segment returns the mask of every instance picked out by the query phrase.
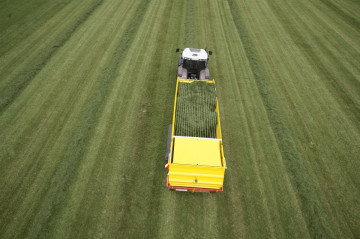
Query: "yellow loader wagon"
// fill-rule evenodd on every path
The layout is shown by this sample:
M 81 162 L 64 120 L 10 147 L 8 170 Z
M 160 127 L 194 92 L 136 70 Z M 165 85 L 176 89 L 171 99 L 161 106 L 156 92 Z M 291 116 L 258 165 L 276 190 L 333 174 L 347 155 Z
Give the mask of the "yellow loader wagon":
M 169 189 L 180 191 L 203 192 L 217 192 L 223 190 L 223 183 L 226 166 L 222 141 L 220 119 L 218 102 L 215 92 L 215 80 L 188 79 L 186 75 L 185 79 L 177 78 L 172 124 L 169 127 L 167 149 L 165 160 L 165 167 L 168 171 L 166 183 Z

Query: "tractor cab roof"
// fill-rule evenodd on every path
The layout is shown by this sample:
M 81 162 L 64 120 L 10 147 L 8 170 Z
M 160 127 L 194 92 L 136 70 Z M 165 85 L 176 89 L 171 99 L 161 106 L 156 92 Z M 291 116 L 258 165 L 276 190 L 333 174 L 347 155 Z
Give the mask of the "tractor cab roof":
M 197 60 L 204 61 L 208 60 L 208 56 L 207 52 L 203 49 L 197 49 L 189 48 L 185 48 L 182 54 L 182 58 L 186 59 Z

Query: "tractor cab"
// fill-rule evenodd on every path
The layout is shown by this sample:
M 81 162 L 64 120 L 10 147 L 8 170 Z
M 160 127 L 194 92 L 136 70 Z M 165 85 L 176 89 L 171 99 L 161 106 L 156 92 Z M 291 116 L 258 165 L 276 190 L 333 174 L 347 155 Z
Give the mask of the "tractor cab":
M 210 80 L 210 75 L 208 67 L 208 63 L 209 59 L 207 51 L 203 49 L 185 48 L 182 53 L 178 60 L 178 72 L 177 76 L 180 78 L 185 79 Z M 209 54 L 211 55 L 212 53 L 210 50 Z M 178 53 L 179 49 L 177 49 Z

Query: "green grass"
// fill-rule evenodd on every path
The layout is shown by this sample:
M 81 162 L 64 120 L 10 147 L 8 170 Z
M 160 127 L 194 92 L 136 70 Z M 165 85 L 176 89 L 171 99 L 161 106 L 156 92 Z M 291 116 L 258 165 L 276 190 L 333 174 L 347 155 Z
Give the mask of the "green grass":
M 100 1 L 93 1 L 86 9 L 85 11 L 76 16 L 75 20 L 71 23 L 62 31 L 56 36 L 52 40 L 48 45 L 41 49 L 38 55 L 27 64 L 18 72 L 11 77 L 0 89 L 0 113 L 11 103 L 27 84 L 29 84 L 31 81 L 39 72 L 51 58 L 56 52 L 71 36 L 76 30 L 92 13 L 102 2 Z
M 190 83 L 179 83 L 177 97 L 175 123 L 174 130 L 175 130 L 174 134 L 178 136 L 202 137 L 209 138 L 216 138 L 217 114 L 215 111 L 216 105 L 216 97 L 214 84 L 209 84 L 205 82 L 197 81 Z
M 243 20 L 238 13 L 238 11 L 235 1 L 228 1 L 232 16 L 235 22 L 237 32 L 243 43 L 245 52 L 247 57 L 260 95 L 267 114 L 268 119 L 275 137 L 286 168 L 291 176 L 290 180 L 297 193 L 304 215 L 307 221 L 307 226 L 311 237 L 320 237 L 331 238 L 336 237 L 329 224 L 327 216 L 322 207 L 317 194 L 317 189 L 308 172 L 304 164 L 301 156 L 293 139 L 292 133 L 287 121 L 279 107 L 280 103 L 276 97 L 267 79 L 268 77 L 260 64 L 259 58 L 251 40 Z
M 0 2 L 0 238 L 269 238 L 360 238 L 360 210 L 360 161 L 360 84 L 359 3 L 353 0 L 291 1 L 236 0 L 220 1 L 203 0 L 193 1 L 113 1 L 30 1 L 17 0 Z M 176 81 L 177 48 L 206 46 L 215 53 L 210 58 L 209 70 L 216 81 L 216 94 L 219 100 L 223 142 L 227 166 L 223 192 L 215 194 L 170 192 L 165 185 L 164 159 L 168 126 L 171 122 Z M 189 117 L 193 117 L 189 107 L 183 110 Z

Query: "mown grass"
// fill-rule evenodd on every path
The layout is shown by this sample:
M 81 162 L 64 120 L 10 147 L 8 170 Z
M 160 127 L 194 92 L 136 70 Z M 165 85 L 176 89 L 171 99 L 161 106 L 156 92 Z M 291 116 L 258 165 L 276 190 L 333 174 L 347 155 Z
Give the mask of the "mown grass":
M 57 167 L 56 172 L 49 186 L 49 190 L 44 198 L 42 206 L 34 220 L 34 228 L 30 231 L 29 236 L 33 238 L 42 237 L 48 237 L 47 233 L 53 224 L 53 222 L 66 201 L 68 192 L 70 186 L 77 176 L 77 169 L 81 163 L 85 151 L 88 143 L 91 138 L 93 130 L 102 110 L 108 94 L 117 73 L 118 68 L 122 62 L 123 56 L 128 49 L 130 43 L 135 35 L 141 20 L 138 16 L 143 16 L 148 2 L 144 0 L 138 7 L 135 13 L 135 17 L 128 26 L 115 51 L 111 60 L 107 66 L 103 71 L 98 81 L 98 85 L 94 91 L 89 97 L 89 99 L 84 108 L 84 112 L 75 131 L 73 133 L 72 137 L 61 158 L 60 163 Z
M 102 3 L 53 54 L 39 71 L 0 114 L 0 173 L 0 237 L 5 238 L 205 238 L 303 238 L 320 237 L 359 238 L 359 162 L 358 161 L 360 133 L 357 112 L 359 95 L 357 91 L 357 77 L 360 47 L 357 40 L 359 33 L 355 25 L 359 20 L 354 10 L 359 4 L 351 0 L 331 1 L 341 12 L 321 2 L 299 1 L 214 1 L 210 0 L 186 1 L 119 1 L 109 0 Z M 165 187 L 166 171 L 163 164 L 168 126 L 171 122 L 176 79 L 177 47 L 189 47 L 208 46 L 214 53 L 210 60 L 211 75 L 216 79 L 220 108 L 224 148 L 227 165 L 223 192 L 214 195 L 172 192 Z M 30 47 L 29 43 L 51 31 L 44 39 L 49 43 L 71 26 L 90 5 L 82 6 L 80 1 L 70 1 L 79 9 L 78 13 L 68 7 L 43 5 L 41 15 L 50 17 L 55 8 L 64 16 L 71 15 L 70 19 L 51 17 L 52 24 L 59 22 L 61 31 L 52 31 L 40 26 L 49 26 L 45 20 L 34 19 L 34 28 L 18 30 L 33 34 L 2 48 L 10 56 L 4 63 L 12 66 L 0 73 L 2 86 L 8 85 L 19 70 L 30 65 L 28 57 L 22 56 L 20 52 L 34 53 L 47 46 L 39 42 Z M 26 36 L 10 27 L 3 30 L 11 36 Z M 38 11 L 29 9 L 27 14 L 29 21 Z
M 302 73 L 304 78 L 309 79 L 298 83 L 298 87 L 304 83 L 309 85 L 305 89 L 310 87 L 316 96 L 309 95 L 300 99 L 290 93 L 294 90 L 289 90 L 289 86 L 285 87 L 281 86 L 279 90 L 286 90 L 286 93 L 277 93 L 284 99 L 288 100 L 289 107 L 295 109 L 285 111 L 291 120 L 292 125 L 301 141 L 302 154 L 304 155 L 304 161 L 313 178 L 317 181 L 319 198 L 333 206 L 323 204 L 333 225 L 340 225 L 346 220 L 349 226 L 341 227 L 332 225 L 333 231 L 340 231 L 355 235 L 358 234 L 354 222 L 351 218 L 355 218 L 349 202 L 354 200 L 354 194 L 341 186 L 345 180 L 347 185 L 353 184 L 355 171 L 347 167 L 358 168 L 356 157 L 352 152 L 356 152 L 356 145 L 351 143 L 358 133 L 359 120 L 357 114 L 359 95 L 353 92 L 358 91 L 356 76 L 357 69 L 350 67 L 360 60 L 352 53 L 356 46 L 350 41 L 360 33 L 353 31 L 351 24 L 339 24 L 339 16 L 331 11 L 323 12 L 300 3 L 290 6 L 271 3 L 270 7 L 301 53 L 300 57 L 310 63 L 306 71 Z M 325 38 L 319 33 L 325 31 L 331 33 L 331 37 Z M 326 9 L 328 5 L 320 3 L 317 7 Z M 299 21 L 287 21 L 295 15 Z M 346 211 L 335 216 L 334 210 Z M 335 181 L 333 175 L 344 175 Z M 302 117 L 308 120 L 296 120 L 295 117 Z M 324 22 L 324 15 L 330 17 Z M 339 208 L 339 201 L 343 201 L 341 208 Z M 341 216 L 347 214 L 346 219 Z M 327 123 L 323 122 L 325 116 Z M 346 130 L 342 127 L 346 124 Z M 282 85 L 286 84 L 285 79 Z M 328 200 L 329 196 L 333 199 Z M 349 177 L 353 179 L 345 179 Z
M 44 26 L 44 24 L 65 7 L 70 1 L 54 1 L 40 0 L 24 2 L 21 0 L 15 1 L 1 1 L 0 6 L 0 55 L 3 55 L 26 38 L 40 27 Z
M 302 205 L 302 209 L 307 219 L 307 225 L 310 231 L 311 237 L 319 237 L 334 238 L 335 235 L 331 228 L 331 224 L 326 213 L 323 208 L 317 194 L 317 189 L 312 179 L 305 166 L 302 158 L 293 139 L 293 134 L 281 109 L 278 100 L 272 91 L 272 87 L 267 79 L 268 77 L 263 70 L 255 49 L 245 24 L 239 13 L 238 7 L 235 1 L 230 0 L 228 1 L 232 16 L 238 31 L 239 36 L 244 44 L 244 48 L 260 94 L 267 112 L 268 117 L 286 166 L 289 172 L 291 181 L 295 188 Z
M 185 17 L 184 21 L 185 25 L 184 46 L 187 47 L 195 48 L 194 44 L 195 44 L 195 29 L 195 12 L 194 5 L 193 1 L 187 1 L 183 4 L 186 5 Z
M 76 30 L 93 12 L 102 2 L 101 0 L 94 0 L 90 5 L 84 12 L 80 13 L 74 22 L 70 24 L 67 28 L 52 40 L 50 44 L 46 46 L 40 51 L 39 55 L 25 66 L 18 72 L 8 81 L 6 85 L 1 85 L 0 90 L 0 114 L 4 111 L 7 106 L 12 102 L 40 71 L 46 64 L 56 52 L 60 48 L 64 45 L 64 44 L 72 35 Z
M 278 19 L 280 19 L 287 31 L 291 33 L 290 35 L 297 46 L 302 49 L 305 54 L 307 58 L 311 63 L 317 70 L 317 72 L 326 83 L 332 93 L 338 95 L 337 100 L 342 104 L 346 105 L 349 110 L 345 113 L 353 116 L 355 122 L 360 120 L 360 107 L 358 103 L 357 104 L 358 99 L 356 99 L 346 87 L 347 83 L 356 93 L 360 90 L 360 82 L 356 79 L 357 77 L 345 67 L 341 61 L 334 68 L 342 72 L 344 78 L 342 79 L 337 78 L 333 70 L 328 68 L 323 61 L 320 55 L 315 53 L 314 49 L 309 41 L 305 39 L 305 36 L 297 30 L 297 28 L 289 22 L 283 22 L 289 17 L 280 9 L 278 4 L 272 3 L 269 5 L 276 11 Z M 327 57 L 335 62 L 338 60 L 334 54 L 327 49 L 325 45 L 319 45 L 323 52 L 327 52 Z M 317 37 L 316 42 L 321 42 L 321 38 Z M 330 2 L 327 6 L 334 6 Z M 343 11 L 337 11 L 338 14 Z M 346 85 L 343 81 L 347 81 Z M 309 32 L 312 30 L 308 28 Z M 319 21 L 321 19 L 316 19 Z
M 211 138 L 216 138 L 217 115 L 215 111 L 216 105 L 216 97 L 214 84 L 209 84 L 205 82 L 197 81 L 190 83 L 179 83 L 177 101 L 175 121 L 175 135 L 180 136 L 200 137 Z

